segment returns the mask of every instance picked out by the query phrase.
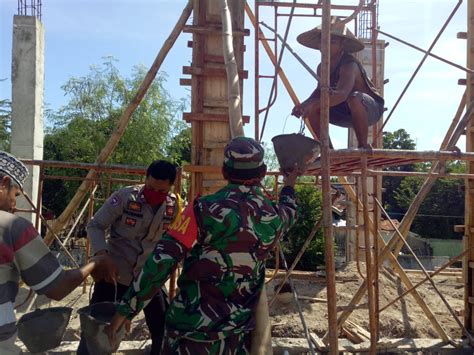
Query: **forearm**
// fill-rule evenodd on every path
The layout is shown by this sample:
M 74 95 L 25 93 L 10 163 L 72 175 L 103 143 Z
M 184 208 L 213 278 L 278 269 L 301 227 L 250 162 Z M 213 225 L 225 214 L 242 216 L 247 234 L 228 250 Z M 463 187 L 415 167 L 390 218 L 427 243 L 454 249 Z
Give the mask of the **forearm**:
M 78 269 L 66 270 L 63 278 L 58 286 L 46 293 L 48 297 L 58 301 L 62 299 L 70 293 L 83 282 L 85 278 L 90 275 L 93 270 L 95 266 L 95 262 L 90 262 Z
M 279 215 L 282 222 L 284 231 L 288 230 L 296 221 L 297 217 L 297 209 L 295 191 L 292 186 L 286 185 L 282 190 L 280 194 L 279 203 Z
M 145 307 L 148 303 L 160 289 L 166 281 L 175 267 L 184 257 L 186 253 L 186 249 L 178 242 L 172 238 L 165 235 L 157 245 L 154 252 L 150 254 L 141 272 L 135 279 L 123 297 L 118 308 L 118 313 L 130 320 Z

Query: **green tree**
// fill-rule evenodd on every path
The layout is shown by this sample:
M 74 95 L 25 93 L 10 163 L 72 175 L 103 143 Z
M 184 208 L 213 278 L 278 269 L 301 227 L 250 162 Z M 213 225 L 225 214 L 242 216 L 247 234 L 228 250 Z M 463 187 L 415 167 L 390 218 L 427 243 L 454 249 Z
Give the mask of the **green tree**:
M 296 185 L 296 193 L 298 204 L 298 219 L 296 223 L 282 240 L 281 245 L 289 266 L 292 264 L 305 241 L 312 230 L 317 220 L 321 215 L 322 195 L 321 191 L 312 185 Z M 314 237 L 305 253 L 304 253 L 297 266 L 297 270 L 316 270 L 316 266 L 324 265 L 324 242 L 321 228 Z
M 421 205 L 418 213 L 411 227 L 412 231 L 426 237 L 435 238 L 458 238 L 462 236 L 454 231 L 453 229 L 455 224 L 462 224 L 464 217 L 464 181 L 460 179 L 437 179 L 433 187 L 428 195 Z M 404 213 L 407 210 L 421 187 L 424 179 L 415 177 L 407 177 L 402 180 L 399 187 L 394 192 L 394 198 Z M 447 164 L 447 172 L 464 172 L 465 168 L 465 164 L 461 162 L 452 162 Z
M 6 151 L 10 151 L 10 144 L 11 122 L 11 102 L 5 99 L 0 101 L 0 150 Z
M 46 115 L 50 124 L 46 130 L 44 146 L 44 160 L 51 160 L 85 162 L 94 162 L 113 130 L 124 109 L 133 98 L 146 73 L 144 66 L 136 66 L 129 77 L 123 77 L 114 64 L 114 58 L 106 58 L 103 64 L 90 67 L 89 73 L 82 77 L 72 77 L 62 87 L 64 93 L 69 99 L 68 103 L 57 110 L 47 110 Z M 172 99 L 164 86 L 167 76 L 163 73 L 159 73 L 139 106 L 133 115 L 124 135 L 108 161 L 110 163 L 140 165 L 145 166 L 155 159 L 165 158 L 169 145 L 174 134 L 179 135 L 184 127 L 178 114 L 182 111 L 185 102 Z M 78 182 L 55 180 L 46 180 L 44 190 L 44 205 L 58 213 L 62 210 L 77 188 Z M 85 171 L 77 171 L 61 169 L 61 175 L 85 175 Z M 58 174 L 58 170 L 51 169 L 48 173 Z
M 186 126 L 181 129 L 171 140 L 170 144 L 166 147 L 167 154 L 167 158 L 175 164 L 179 166 L 191 163 L 191 136 L 192 132 L 191 127 Z
M 399 187 L 404 178 L 403 177 L 385 176 L 382 180 L 383 191 L 382 195 L 384 206 L 389 214 L 390 214 L 395 218 L 399 219 L 401 213 L 405 210 L 399 206 L 394 196 L 394 193 Z M 383 149 L 399 149 L 414 150 L 416 146 L 414 141 L 404 129 L 399 129 L 393 132 L 383 132 Z M 401 171 L 415 171 L 417 166 L 413 164 L 409 164 L 390 168 L 390 170 Z

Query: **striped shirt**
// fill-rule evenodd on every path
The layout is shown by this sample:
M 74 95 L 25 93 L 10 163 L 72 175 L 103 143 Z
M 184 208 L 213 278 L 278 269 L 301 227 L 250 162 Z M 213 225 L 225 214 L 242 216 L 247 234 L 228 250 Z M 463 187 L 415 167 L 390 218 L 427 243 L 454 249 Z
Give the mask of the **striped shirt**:
M 2 343 L 6 346 L 16 335 L 16 320 L 14 312 L 15 299 L 18 292 L 20 277 L 32 289 L 39 294 L 44 294 L 61 282 L 64 276 L 64 272 L 56 258 L 43 242 L 41 237 L 30 222 L 25 219 L 4 211 L 0 211 L 0 354 L 4 354 Z

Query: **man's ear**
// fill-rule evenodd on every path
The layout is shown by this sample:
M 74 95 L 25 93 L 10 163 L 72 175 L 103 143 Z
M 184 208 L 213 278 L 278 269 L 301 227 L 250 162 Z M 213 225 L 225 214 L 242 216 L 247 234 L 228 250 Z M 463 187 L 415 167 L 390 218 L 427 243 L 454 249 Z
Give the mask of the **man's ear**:
M 9 189 L 9 188 L 11 185 L 11 178 L 8 176 L 3 176 L 0 180 L 0 187 L 4 189 Z

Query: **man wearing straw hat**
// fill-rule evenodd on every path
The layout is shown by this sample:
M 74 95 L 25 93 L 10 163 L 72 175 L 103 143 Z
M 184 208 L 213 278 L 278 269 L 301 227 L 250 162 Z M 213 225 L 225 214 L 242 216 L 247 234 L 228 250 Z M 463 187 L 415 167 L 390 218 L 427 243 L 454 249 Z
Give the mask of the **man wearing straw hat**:
M 142 271 L 134 281 L 122 300 L 118 312 L 107 331 L 113 343 L 118 329 L 128 320 L 132 319 L 149 301 L 167 279 L 173 269 L 180 261 L 184 260 L 182 272 L 178 280 L 179 291 L 167 312 L 165 336 L 162 354 L 247 354 L 250 349 L 250 333 L 255 327 L 254 313 L 265 279 L 265 261 L 276 242 L 293 224 L 296 218 L 296 205 L 293 187 L 296 179 L 296 168 L 287 176 L 278 203 L 271 202 L 264 194 L 260 187 L 260 183 L 266 173 L 266 166 L 263 161 L 264 151 L 261 145 L 251 138 L 239 137 L 229 142 L 224 151 L 224 164 L 222 170 L 224 177 L 229 183 L 215 194 L 197 198 L 183 212 L 181 218 L 174 223 L 156 246 L 154 253 L 149 256 Z
M 359 148 L 370 148 L 368 141 L 368 127 L 376 123 L 382 116 L 384 108 L 384 101 L 367 75 L 362 65 L 351 53 L 361 51 L 365 45 L 353 35 L 337 18 L 333 17 L 331 21 L 330 68 L 330 108 L 329 119 L 330 123 L 342 127 L 353 128 L 357 138 Z M 318 136 L 320 136 L 320 86 L 318 86 L 308 99 L 293 108 L 292 114 L 298 117 L 302 116 L 308 118 L 311 126 Z M 321 26 L 298 35 L 297 41 L 304 46 L 315 49 L 321 49 Z M 317 70 L 319 75 L 321 66 L 319 65 Z
M 34 291 L 55 300 L 60 300 L 74 290 L 95 268 L 103 265 L 104 258 L 99 256 L 94 258 L 80 269 L 63 270 L 56 258 L 44 243 L 41 237 L 29 221 L 13 214 L 16 207 L 16 198 L 19 196 L 28 173 L 27 167 L 15 157 L 0 150 L 0 355 L 20 354 L 22 350 L 15 345 L 17 333 L 16 322 L 14 310 L 15 301 L 18 291 L 20 278 Z

